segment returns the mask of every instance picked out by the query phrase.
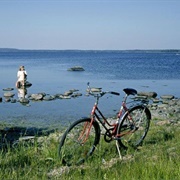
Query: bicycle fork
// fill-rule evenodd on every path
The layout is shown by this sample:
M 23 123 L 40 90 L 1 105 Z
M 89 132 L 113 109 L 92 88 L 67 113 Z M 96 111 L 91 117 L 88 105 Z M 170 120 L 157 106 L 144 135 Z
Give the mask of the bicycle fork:
M 85 144 L 85 143 L 87 140 L 89 136 L 93 122 L 93 120 L 91 120 L 90 123 L 88 122 L 85 123 L 82 131 L 80 134 L 79 138 L 78 139 L 79 142 L 82 141 L 81 143 L 82 145 Z
M 83 145 L 87 140 L 89 136 L 92 126 L 92 125 L 94 121 L 94 115 L 97 108 L 97 103 L 98 105 L 97 101 L 93 107 L 91 114 L 91 119 L 90 123 L 88 122 L 85 123 L 82 131 L 78 139 L 79 142 L 82 141 L 81 144 Z

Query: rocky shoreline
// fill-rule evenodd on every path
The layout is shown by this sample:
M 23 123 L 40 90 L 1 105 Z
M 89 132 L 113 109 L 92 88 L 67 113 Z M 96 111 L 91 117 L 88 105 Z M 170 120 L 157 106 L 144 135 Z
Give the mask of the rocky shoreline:
M 14 98 L 16 93 L 12 92 L 15 89 L 13 88 L 6 88 L 2 90 L 4 91 L 4 93 L 3 97 L 0 97 L 0 102 L 7 102 L 14 103 L 19 102 L 23 104 L 27 104 L 31 101 L 49 101 L 57 99 L 68 99 L 75 98 L 83 95 L 81 94 L 83 93 L 79 93 L 77 89 L 72 89 L 67 91 L 63 93 L 60 93 L 52 95 L 48 94 L 44 92 L 40 92 L 35 94 L 26 94 L 26 89 L 25 89 L 22 88 L 17 90 L 21 90 L 22 94 L 18 99 Z
M 163 95 L 159 97 L 161 98 L 157 98 L 157 93 L 155 92 L 138 92 L 137 96 L 134 97 L 134 100 L 143 100 L 141 99 L 147 100 L 150 102 L 148 105 L 152 115 L 152 119 L 156 124 L 160 126 L 163 125 L 172 125 L 179 126 L 180 124 L 180 98 L 177 98 L 172 95 Z M 54 137 L 54 138 L 58 139 L 58 134 L 57 136 L 56 130 L 42 129 L 33 128 L 11 127 L 4 127 L 4 124 L 2 129 L 1 125 L 0 127 L 1 137 L 0 148 L 5 145 L 3 141 L 5 137 L 6 139 L 5 143 L 6 142 L 12 143 L 12 142 L 21 140 L 19 138 L 23 139 L 22 136 L 24 136 L 24 140 L 32 139 L 36 136 L 46 136 L 50 134 L 50 138 Z M 18 102 L 27 104 L 31 101 L 49 101 L 57 99 L 67 99 L 74 98 L 82 96 L 82 93 L 79 93 L 77 89 L 68 90 L 63 94 L 50 95 L 45 93 L 42 93 L 32 94 L 18 100 L 14 99 L 14 94 L 12 91 L 15 89 L 11 88 L 7 88 L 2 90 L 6 92 L 4 92 L 4 97 L 0 97 L 0 102 L 9 102 L 13 103 Z M 110 118 L 109 120 L 114 120 L 114 118 Z
M 157 93 L 155 92 L 150 92 L 146 91 L 148 92 L 138 92 L 136 96 L 133 97 L 134 100 L 148 100 L 149 102 L 149 108 L 151 111 L 153 119 L 154 118 L 167 119 L 174 118 L 168 123 L 179 123 L 180 115 L 180 98 L 176 97 L 175 96 L 170 94 L 168 95 L 161 95 L 159 98 Z M 54 94 L 54 95 L 47 94 L 44 92 L 33 94 L 27 94 L 23 97 L 19 97 L 18 99 L 14 98 L 15 94 L 14 91 L 13 93 L 14 88 L 5 88 L 3 89 L 4 95 L 4 97 L 0 97 L 0 103 L 4 102 L 5 103 L 14 103 L 18 102 L 22 104 L 27 105 L 31 101 L 35 102 L 36 101 L 42 101 L 40 102 L 46 101 L 50 101 L 60 99 L 67 99 L 76 98 L 84 95 L 77 89 L 70 89 L 63 93 Z M 97 88 L 99 91 L 101 91 L 101 89 Z

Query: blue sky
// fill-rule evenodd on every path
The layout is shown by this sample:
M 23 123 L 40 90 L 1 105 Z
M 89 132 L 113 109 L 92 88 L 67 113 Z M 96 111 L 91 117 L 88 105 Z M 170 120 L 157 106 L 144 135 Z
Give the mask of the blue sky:
M 101 50 L 151 49 L 180 49 L 180 0 L 0 0 L 0 48 L 38 49 L 64 49 Z

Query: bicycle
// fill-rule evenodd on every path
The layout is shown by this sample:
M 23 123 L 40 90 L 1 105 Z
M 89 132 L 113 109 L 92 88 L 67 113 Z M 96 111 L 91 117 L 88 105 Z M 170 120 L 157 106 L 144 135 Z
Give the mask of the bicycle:
M 128 109 L 126 101 L 129 95 L 137 95 L 137 90 L 129 88 L 123 89 L 125 96 L 120 109 L 118 113 L 116 122 L 111 124 L 104 116 L 98 107 L 99 99 L 106 94 L 110 94 L 119 96 L 121 93 L 110 91 L 103 91 L 100 89 L 94 89 L 90 87 L 88 82 L 88 94 L 94 96 L 96 100 L 91 112 L 91 116 L 86 118 L 79 119 L 70 125 L 63 135 L 60 142 L 58 152 L 60 158 L 63 165 L 71 166 L 72 165 L 79 165 L 83 163 L 88 157 L 92 155 L 96 147 L 99 143 L 101 134 L 101 130 L 100 125 L 101 124 L 105 131 L 104 136 L 104 140 L 108 143 L 116 139 L 116 144 L 120 158 L 121 158 L 120 147 L 127 149 L 129 146 L 136 147 L 141 145 L 148 132 L 150 124 L 151 115 L 150 111 L 147 106 L 147 102 L 143 102 Z

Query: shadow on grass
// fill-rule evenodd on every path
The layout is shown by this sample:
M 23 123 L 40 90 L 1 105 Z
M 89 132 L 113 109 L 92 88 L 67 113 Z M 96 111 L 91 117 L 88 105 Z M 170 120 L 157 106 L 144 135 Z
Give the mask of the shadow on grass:
M 41 128 L 31 127 L 25 128 L 27 127 L 12 127 L 8 128 L 0 129 L 0 149 L 5 149 L 12 146 L 15 141 L 16 143 L 19 139 L 20 138 L 24 137 L 25 139 L 36 137 L 40 136 L 44 136 L 54 132 L 56 131 L 55 129 Z

